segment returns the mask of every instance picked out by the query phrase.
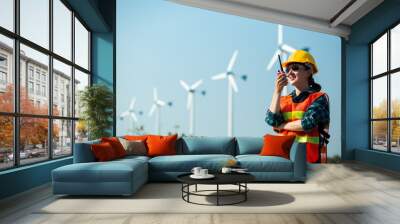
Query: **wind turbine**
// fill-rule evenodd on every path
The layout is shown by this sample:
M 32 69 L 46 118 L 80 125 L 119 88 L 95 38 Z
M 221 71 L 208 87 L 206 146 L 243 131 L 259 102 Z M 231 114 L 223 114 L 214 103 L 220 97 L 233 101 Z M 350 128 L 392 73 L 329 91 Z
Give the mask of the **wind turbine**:
M 272 66 L 276 63 L 278 59 L 278 55 L 284 56 L 283 57 L 283 61 L 287 60 L 287 59 L 291 53 L 295 51 L 296 49 L 288 45 L 283 42 L 283 26 L 279 24 L 278 24 L 277 43 L 278 47 L 273 56 L 270 60 L 268 64 L 267 69 L 268 71 L 271 70 Z M 285 86 L 283 90 L 285 95 L 287 95 L 287 87 Z
M 149 112 L 149 116 L 151 117 L 155 111 L 155 129 L 157 132 L 157 134 L 160 134 L 160 110 L 163 105 L 164 107 L 166 103 L 158 98 L 157 90 L 155 87 L 153 90 L 153 104 Z
M 135 124 L 134 126 L 134 124 L 138 122 L 138 120 L 134 110 L 134 107 L 136 102 L 136 98 L 133 97 L 131 100 L 130 105 L 127 111 L 125 111 L 120 115 L 120 119 L 123 120 L 127 117 L 129 116 L 132 120 L 131 129 L 133 132 Z
M 225 73 L 221 73 L 216 75 L 211 78 L 213 80 L 218 80 L 227 79 L 228 81 L 228 104 L 227 129 L 228 135 L 229 137 L 233 136 L 233 91 L 238 93 L 238 88 L 234 77 L 234 73 L 232 69 L 234 65 L 238 54 L 238 50 L 235 50 L 231 58 Z
M 185 82 L 182 80 L 180 80 L 180 83 L 183 88 L 188 92 L 187 99 L 187 109 L 189 112 L 189 135 L 193 136 L 194 132 L 194 112 L 195 114 L 194 108 L 195 110 L 194 97 L 195 89 L 199 87 L 202 83 L 204 81 L 200 80 L 199 80 L 190 86 Z

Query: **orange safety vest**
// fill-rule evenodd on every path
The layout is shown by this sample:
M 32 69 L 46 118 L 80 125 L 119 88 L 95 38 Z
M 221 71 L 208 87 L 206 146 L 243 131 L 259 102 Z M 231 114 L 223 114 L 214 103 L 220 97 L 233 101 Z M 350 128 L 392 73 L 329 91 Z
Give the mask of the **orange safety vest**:
M 309 106 L 317 99 L 326 94 L 322 92 L 312 92 L 303 102 L 298 103 L 292 102 L 292 96 L 280 96 L 280 104 L 281 112 L 283 116 L 285 122 L 288 122 L 302 119 Z M 279 134 L 286 135 L 296 135 L 295 141 L 302 143 L 306 143 L 306 153 L 307 161 L 311 163 L 316 163 L 321 161 L 319 144 L 320 142 L 320 134 L 317 126 L 308 132 L 300 131 L 294 131 L 282 130 Z M 325 154 L 324 155 L 326 159 L 326 147 L 325 150 Z

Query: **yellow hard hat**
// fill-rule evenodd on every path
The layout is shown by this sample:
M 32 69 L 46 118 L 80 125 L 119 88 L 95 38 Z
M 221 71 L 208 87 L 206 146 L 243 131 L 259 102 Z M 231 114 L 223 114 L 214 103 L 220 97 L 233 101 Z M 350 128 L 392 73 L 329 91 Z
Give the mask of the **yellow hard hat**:
M 289 64 L 294 63 L 303 63 L 311 65 L 313 70 L 313 74 L 317 73 L 318 71 L 316 63 L 313 57 L 309 52 L 302 50 L 296 50 L 296 51 L 292 53 L 289 57 L 287 61 L 285 61 L 282 65 L 283 67 L 287 67 Z

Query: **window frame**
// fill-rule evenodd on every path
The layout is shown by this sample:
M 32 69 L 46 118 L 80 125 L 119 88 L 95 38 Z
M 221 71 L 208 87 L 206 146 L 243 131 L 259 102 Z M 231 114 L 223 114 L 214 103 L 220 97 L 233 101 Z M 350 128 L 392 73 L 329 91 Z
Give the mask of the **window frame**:
M 392 137 L 391 133 L 392 129 L 392 121 L 400 120 L 400 117 L 392 117 L 392 110 L 391 106 L 392 102 L 391 94 L 392 88 L 391 82 L 392 76 L 399 72 L 400 72 L 400 67 L 395 68 L 391 70 L 391 30 L 397 26 L 400 25 L 400 21 L 397 21 L 386 29 L 368 44 L 369 50 L 369 107 L 369 149 L 373 151 L 377 151 L 382 152 L 399 155 L 400 152 L 392 152 Z M 385 118 L 373 118 L 373 81 L 377 79 L 382 77 L 386 77 L 387 95 L 387 103 L 386 107 L 387 113 Z M 387 58 L 386 71 L 381 73 L 374 76 L 373 71 L 373 44 L 386 34 L 387 36 Z M 373 123 L 376 121 L 386 121 L 387 130 L 386 131 L 387 138 L 386 139 L 386 151 L 381 150 L 374 148 Z
M 75 109 L 73 106 L 70 116 L 57 116 L 53 115 L 53 99 L 54 95 L 53 88 L 53 59 L 57 60 L 71 67 L 71 83 L 75 83 L 75 68 L 89 76 L 89 81 L 88 86 L 92 85 L 91 56 L 91 41 L 92 31 L 79 15 L 72 8 L 65 0 L 59 0 L 71 13 L 70 24 L 71 22 L 71 58 L 68 59 L 54 52 L 53 45 L 54 41 L 53 36 L 54 31 L 53 0 L 48 0 L 49 6 L 49 45 L 48 49 L 20 35 L 20 0 L 13 0 L 14 18 L 14 30 L 12 31 L 0 26 L 0 34 L 13 40 L 13 55 L 11 75 L 13 75 L 14 83 L 14 112 L 0 112 L 0 116 L 11 116 L 13 120 L 13 142 L 14 164 L 10 167 L 0 168 L 0 172 L 21 167 L 45 162 L 50 160 L 63 158 L 73 156 L 75 139 L 75 128 L 76 122 L 80 118 L 75 116 Z M 71 122 L 71 154 L 60 156 L 53 156 L 54 150 L 53 144 L 47 144 L 48 156 L 37 162 L 21 164 L 20 157 L 20 118 L 43 118 L 47 119 L 48 125 L 48 130 L 47 143 L 53 143 L 53 122 L 57 120 L 65 120 Z M 48 97 L 48 111 L 46 115 L 21 113 L 20 108 L 20 63 L 21 58 L 20 53 L 20 46 L 22 44 L 48 56 L 49 61 L 48 66 L 47 83 L 45 89 L 45 93 Z M 75 63 L 75 18 L 81 23 L 88 32 L 88 70 Z M 33 71 L 33 79 L 31 79 L 29 71 L 26 75 L 26 81 L 32 81 L 34 86 L 37 83 L 42 83 L 41 75 L 43 71 L 39 73 L 39 79 L 36 83 L 36 68 Z M 71 88 L 72 98 L 72 106 L 75 102 L 75 89 L 73 84 Z M 27 72 L 31 67 L 27 63 Z M 42 97 L 42 94 L 37 95 Z

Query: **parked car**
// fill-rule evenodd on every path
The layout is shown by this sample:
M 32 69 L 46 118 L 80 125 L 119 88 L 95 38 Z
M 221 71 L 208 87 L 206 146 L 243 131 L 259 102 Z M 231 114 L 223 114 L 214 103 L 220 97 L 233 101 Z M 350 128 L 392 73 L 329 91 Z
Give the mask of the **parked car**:
M 25 151 L 21 151 L 20 154 L 20 159 L 26 159 L 32 157 L 31 151 L 29 150 L 23 150 Z M 14 158 L 13 156 L 14 154 L 12 153 L 8 155 L 9 162 L 10 160 L 11 162 Z

